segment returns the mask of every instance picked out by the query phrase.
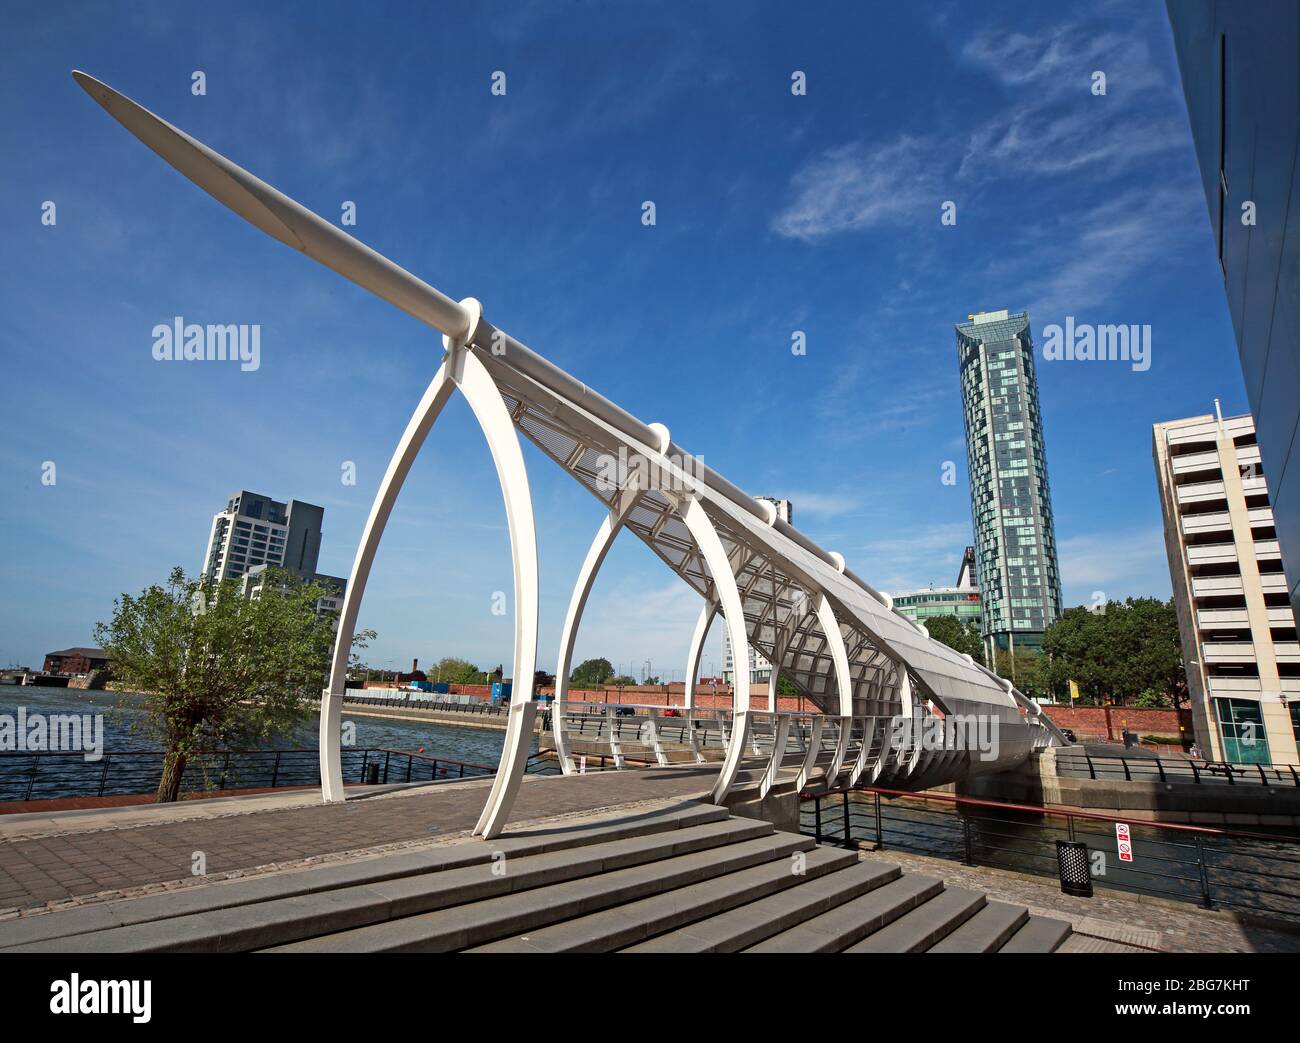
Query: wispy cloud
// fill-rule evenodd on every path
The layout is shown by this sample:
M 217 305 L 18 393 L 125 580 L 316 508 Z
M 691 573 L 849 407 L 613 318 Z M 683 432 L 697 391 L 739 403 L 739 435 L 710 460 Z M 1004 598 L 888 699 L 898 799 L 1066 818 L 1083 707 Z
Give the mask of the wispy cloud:
M 1156 527 L 1128 531 L 1083 533 L 1058 540 L 1058 557 L 1066 606 L 1091 601 L 1092 591 L 1102 591 L 1109 600 L 1134 595 L 1168 596 L 1170 584 L 1162 529 Z
M 773 220 L 773 229 L 784 237 L 810 240 L 845 231 L 862 230 L 876 225 L 901 223 L 914 219 L 918 210 L 927 206 L 937 209 L 939 201 L 937 183 L 938 168 L 931 162 L 930 143 L 907 134 L 884 144 L 861 142 L 846 144 L 827 150 L 796 172 L 791 181 L 794 198 Z

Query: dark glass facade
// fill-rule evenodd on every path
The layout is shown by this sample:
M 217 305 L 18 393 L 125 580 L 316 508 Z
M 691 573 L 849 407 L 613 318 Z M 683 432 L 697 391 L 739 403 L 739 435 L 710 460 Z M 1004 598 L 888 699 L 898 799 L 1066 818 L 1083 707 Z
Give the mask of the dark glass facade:
M 1255 423 L 1293 610 L 1300 610 L 1300 323 L 1300 6 L 1293 0 L 1253 0 L 1247 3 L 1194 3 L 1171 0 L 1168 8 L 1195 147 L 1240 356 L 1245 385 Z
M 1061 590 L 1029 315 L 1000 312 L 978 314 L 956 328 L 983 629 L 986 646 L 1023 649 L 1040 647 L 1044 631 L 1061 613 Z

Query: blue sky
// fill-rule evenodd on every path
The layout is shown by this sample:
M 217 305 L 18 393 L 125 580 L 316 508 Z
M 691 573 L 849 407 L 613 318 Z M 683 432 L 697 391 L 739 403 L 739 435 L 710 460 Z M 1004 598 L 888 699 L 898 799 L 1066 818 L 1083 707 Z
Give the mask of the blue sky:
M 792 498 L 796 524 L 882 589 L 952 582 L 971 529 L 953 325 L 974 310 L 1029 309 L 1037 344 L 1049 322 L 1151 324 L 1153 364 L 1038 362 L 1066 604 L 1169 590 L 1150 447 L 1153 421 L 1247 407 L 1162 4 L 449 3 L 445 4 L 49 4 L 0 12 L 4 238 L 0 338 L 6 378 L 0 527 L 0 660 L 37 664 L 46 650 L 86 642 L 116 595 L 162 579 L 172 564 L 198 569 L 213 513 L 240 487 L 326 507 L 322 571 L 346 575 L 378 480 L 442 349 L 435 333 L 234 217 L 133 140 L 72 82 L 74 66 L 99 77 L 323 215 L 338 220 L 344 199 L 357 203 L 356 236 L 454 297 L 478 296 L 491 320 L 645 420 L 669 424 L 675 440 L 752 493 Z M 409 479 L 376 562 L 360 623 L 378 629 L 373 664 L 455 655 L 509 667 L 512 620 L 490 613 L 493 592 L 510 589 L 509 544 L 491 460 L 466 405 L 454 400 Z M 698 598 L 631 537 L 617 547 L 595 589 L 576 652 L 680 678 Z M 601 513 L 598 502 L 527 445 L 543 572 L 540 664 L 551 669 L 570 586 Z M 151 329 L 179 314 L 188 321 L 262 324 L 261 368 L 154 362 Z M 792 331 L 807 333 L 807 356 L 791 355 Z M 793 71 L 807 73 L 807 96 L 791 94 Z M 655 201 L 657 225 L 641 224 L 642 201 Z M 40 223 L 45 200 L 57 203 L 57 225 Z M 191 94 L 193 71 L 206 73 L 207 95 Z M 506 72 L 506 96 L 490 93 L 495 70 Z M 356 462 L 356 486 L 340 482 L 344 461 Z M 946 200 L 957 203 L 957 224 L 940 224 Z M 57 484 L 41 484 L 43 462 L 57 464 Z M 957 485 L 940 481 L 947 460 L 957 462 Z M 1090 91 L 1096 70 L 1106 73 L 1106 96 Z

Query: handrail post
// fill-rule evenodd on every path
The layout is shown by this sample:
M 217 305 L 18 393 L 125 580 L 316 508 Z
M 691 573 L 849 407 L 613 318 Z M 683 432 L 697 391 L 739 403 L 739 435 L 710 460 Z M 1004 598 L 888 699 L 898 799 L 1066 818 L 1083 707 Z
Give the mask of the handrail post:
M 29 801 L 31 800 L 37 773 L 39 768 L 39 758 L 33 754 L 30 776 L 27 789 L 24 800 Z
M 819 794 L 814 799 L 815 831 L 815 840 L 820 843 L 822 836 L 821 811 L 821 799 Z
M 851 846 L 850 812 L 849 801 L 849 793 L 847 789 L 842 792 L 843 800 L 844 843 L 847 848 Z
M 111 759 L 111 753 L 104 754 L 104 762 L 100 780 L 98 796 L 103 797 L 105 791 L 108 772 Z
M 874 807 L 876 834 L 876 840 L 877 850 L 883 850 L 883 841 L 882 818 L 880 794 L 877 790 L 874 794 Z
M 1125 781 L 1132 781 L 1132 778 L 1127 758 L 1121 757 L 1120 759 L 1123 766 L 1125 777 Z
M 1200 773 L 1198 768 L 1194 759 L 1189 761 L 1192 768 L 1194 779 L 1194 784 L 1200 784 Z
M 1167 780 L 1163 765 L 1161 763 L 1159 756 L 1156 756 L 1155 759 L 1162 783 L 1167 781 Z
M 1263 768 L 1262 764 L 1256 764 L 1257 768 L 1259 772 L 1261 779 L 1261 783 L 1268 786 L 1268 781 Z
M 1090 773 L 1090 779 L 1096 780 L 1096 771 L 1090 756 L 1085 750 L 1085 757 Z
M 271 782 L 271 788 L 276 788 L 277 784 L 280 765 L 281 751 L 277 750 L 275 754 L 275 757 Z
M 1213 906 L 1207 867 L 1205 859 L 1202 837 L 1197 833 L 1196 837 L 1197 857 L 1202 889 L 1202 896 L 1203 904 L 1206 909 L 1212 909 Z
M 383 773 L 383 780 L 384 784 L 388 784 L 389 780 L 389 771 L 391 754 L 391 750 L 385 750 L 385 755 Z
M 1228 781 L 1230 785 L 1235 785 L 1235 781 L 1233 773 L 1233 769 L 1231 763 L 1225 761 L 1223 762 Z

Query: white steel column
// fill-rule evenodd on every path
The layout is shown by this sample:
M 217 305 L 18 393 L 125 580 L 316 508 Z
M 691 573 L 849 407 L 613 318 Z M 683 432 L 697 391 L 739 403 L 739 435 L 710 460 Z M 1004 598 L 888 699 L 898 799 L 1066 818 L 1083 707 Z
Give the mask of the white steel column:
M 699 501 L 692 497 L 686 497 L 679 506 L 679 512 L 710 571 L 716 597 L 721 607 L 731 642 L 734 662 L 733 707 L 736 714 L 722 770 L 714 788 L 712 799 L 719 804 L 733 784 L 738 771 L 749 729 L 749 644 L 742 603 L 730 562 L 712 521 Z
M 702 607 L 692 636 L 686 668 L 684 692 L 684 716 L 686 724 L 688 740 L 695 763 L 703 763 L 704 759 L 699 747 L 695 726 L 695 690 L 698 683 L 699 669 L 704 644 L 715 616 L 718 610 L 718 602 L 707 599 Z M 716 703 L 716 684 L 714 690 Z
M 825 593 L 820 591 L 817 596 L 817 616 L 825 637 L 835 670 L 840 714 L 840 733 L 834 758 L 826 775 L 828 784 L 833 784 L 841 771 L 847 752 L 852 730 L 852 681 L 846 649 L 836 616 Z
M 346 691 L 346 672 L 360 606 L 376 551 L 392 509 L 406 477 L 430 430 L 455 387 L 449 376 L 448 363 L 444 361 L 422 396 L 392 457 L 375 497 L 351 571 L 338 624 L 329 682 L 322 698 L 319 732 L 320 773 L 323 801 L 338 802 L 346 799 L 342 780 L 340 738 L 341 710 Z
M 577 634 L 586 603 L 598 572 L 624 523 L 640 498 L 642 491 L 634 485 L 624 490 L 617 505 L 608 511 L 595 536 L 582 565 L 572 594 L 562 631 L 557 669 L 552 732 L 557 756 L 564 774 L 574 774 L 576 770 L 564 735 L 563 724 L 573 652 Z
M 488 840 L 502 832 L 526 767 L 537 708 L 533 698 L 539 607 L 537 547 L 530 489 L 523 456 L 511 415 L 497 387 L 481 361 L 469 350 L 461 348 L 454 352 L 452 377 L 466 397 L 486 437 L 496 467 L 506 509 L 514 572 L 515 628 L 512 693 L 504 745 L 489 797 L 473 833 Z

